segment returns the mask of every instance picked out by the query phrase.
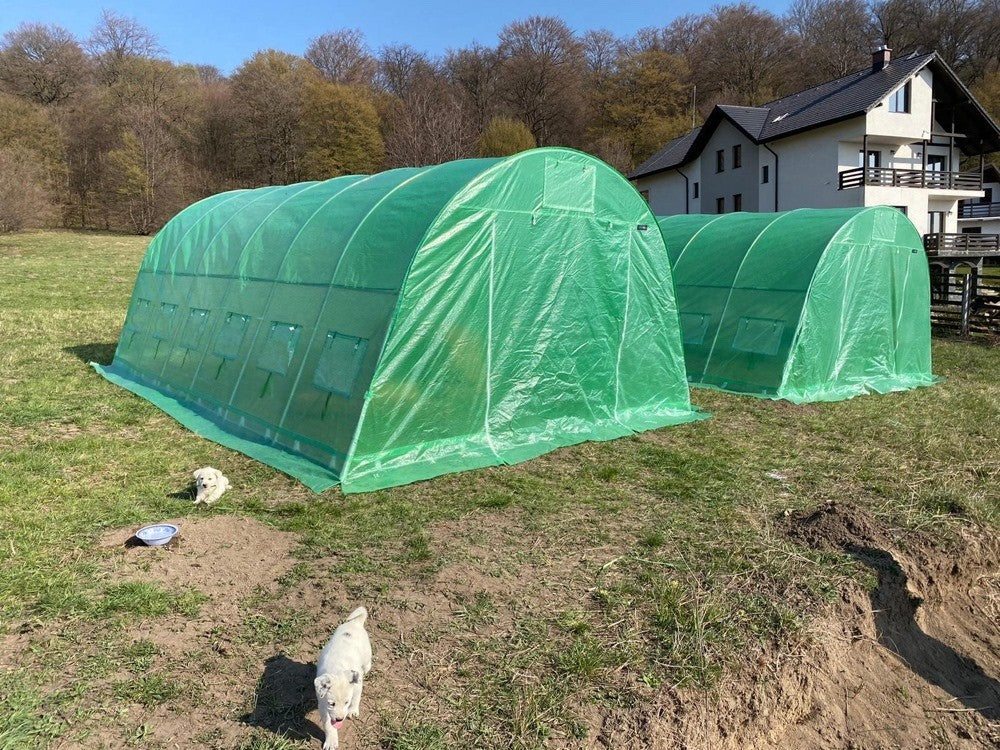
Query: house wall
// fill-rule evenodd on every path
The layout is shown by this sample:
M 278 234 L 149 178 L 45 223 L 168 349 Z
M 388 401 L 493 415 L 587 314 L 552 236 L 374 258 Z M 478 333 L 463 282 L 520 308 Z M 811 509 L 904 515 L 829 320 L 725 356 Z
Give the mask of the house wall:
M 758 189 L 759 183 L 757 147 L 745 134 L 729 122 L 724 120 L 710 138 L 700 156 L 701 190 L 701 207 L 703 213 L 717 213 L 717 198 L 724 198 L 725 214 L 734 211 L 734 194 L 742 194 L 742 211 L 758 212 Z M 738 143 L 741 147 L 741 166 L 734 169 L 732 149 Z M 725 161 L 725 170 L 717 172 L 717 152 L 723 150 Z
M 864 118 L 859 117 L 775 141 L 768 144 L 778 155 L 778 211 L 784 211 L 802 207 L 831 208 L 862 206 L 863 190 L 839 190 L 839 171 L 857 167 L 858 149 L 855 145 L 844 145 L 845 141 L 857 139 L 859 143 L 863 135 Z
M 672 169 L 635 180 L 634 183 L 638 191 L 648 193 L 647 198 L 651 209 L 654 215 L 665 216 L 685 213 L 685 182 L 683 177 Z
M 890 113 L 888 104 L 893 92 L 865 116 L 867 133 L 913 141 L 919 141 L 929 136 L 933 94 L 933 73 L 927 67 L 911 79 L 911 100 L 909 113 Z

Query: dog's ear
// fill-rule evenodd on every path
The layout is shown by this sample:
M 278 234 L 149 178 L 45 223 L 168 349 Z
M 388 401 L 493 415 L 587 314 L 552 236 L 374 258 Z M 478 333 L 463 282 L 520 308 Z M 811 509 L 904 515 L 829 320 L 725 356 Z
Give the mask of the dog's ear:
M 330 675 L 325 674 L 315 678 L 314 683 L 315 688 L 318 693 L 323 694 L 331 688 L 332 681 Z
M 351 677 L 350 684 L 357 684 L 360 680 L 360 672 L 352 670 L 351 673 Z
M 195 480 L 199 479 L 202 472 L 202 470 L 200 469 L 193 472 L 192 476 Z

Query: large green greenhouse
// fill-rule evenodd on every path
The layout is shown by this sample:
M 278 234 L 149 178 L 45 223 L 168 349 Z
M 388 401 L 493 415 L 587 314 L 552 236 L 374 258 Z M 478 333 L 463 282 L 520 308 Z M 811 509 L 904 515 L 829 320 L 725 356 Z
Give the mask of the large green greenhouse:
M 558 447 L 697 419 L 689 400 L 668 259 L 654 218 L 637 192 L 614 170 L 592 157 L 567 149 L 543 148 L 500 159 L 482 159 L 214 195 L 182 211 L 154 238 L 142 262 L 114 362 L 98 369 L 110 380 L 149 400 L 194 431 L 291 474 L 318 492 L 339 482 L 345 492 L 367 491 L 470 468 L 522 461 Z
M 679 215 L 658 219 L 671 261 L 682 330 L 688 378 L 691 384 L 797 402 L 838 400 L 873 391 L 883 393 L 933 384 L 931 371 L 929 271 L 920 236 L 905 215 L 891 207 L 839 209 L 802 209 L 774 214 Z

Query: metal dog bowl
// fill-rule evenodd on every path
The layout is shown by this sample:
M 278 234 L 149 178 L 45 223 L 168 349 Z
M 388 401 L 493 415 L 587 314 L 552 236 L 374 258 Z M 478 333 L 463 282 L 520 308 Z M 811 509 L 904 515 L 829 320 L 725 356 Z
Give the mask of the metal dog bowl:
M 148 546 L 159 546 L 164 545 L 170 541 L 179 531 L 179 527 L 172 524 L 157 524 L 140 528 L 135 535 Z

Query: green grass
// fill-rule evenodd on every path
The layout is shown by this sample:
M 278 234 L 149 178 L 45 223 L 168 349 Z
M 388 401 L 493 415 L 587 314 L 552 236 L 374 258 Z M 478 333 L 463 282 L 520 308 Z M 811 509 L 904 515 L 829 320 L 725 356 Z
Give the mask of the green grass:
M 699 690 L 762 654 L 800 638 L 805 621 L 859 571 L 847 558 L 805 551 L 782 536 L 777 523 L 783 511 L 816 507 L 830 500 L 854 502 L 900 533 L 932 529 L 946 544 L 964 524 L 1000 525 L 996 433 L 1000 399 L 1000 349 L 952 341 L 934 342 L 935 371 L 948 379 L 936 387 L 838 403 L 795 406 L 696 389 L 692 399 L 715 418 L 610 442 L 570 447 L 521 465 L 468 472 L 360 496 L 314 495 L 282 474 L 185 431 L 155 408 L 98 377 L 85 362 L 111 360 L 146 239 L 91 233 L 47 232 L 0 237 L 0 423 L 0 531 L 0 637 L 23 633 L 26 643 L 0 667 L 0 748 L 41 747 L 54 737 L 85 746 L 62 715 L 100 724 L 117 702 L 184 709 L 193 691 L 182 666 L 190 657 L 205 682 L 257 683 L 253 668 L 277 652 L 311 653 L 322 639 L 311 610 L 287 598 L 297 592 L 342 589 L 347 596 L 390 608 L 401 590 L 420 591 L 447 567 L 464 563 L 502 586 L 455 592 L 446 628 L 436 621 L 423 633 L 433 654 L 407 652 L 408 644 L 384 642 L 380 648 L 431 664 L 366 740 L 386 748 L 539 747 L 554 738 L 580 738 L 587 732 L 581 714 L 640 701 L 653 690 L 676 686 Z M 208 602 L 201 592 L 122 576 L 115 555 L 96 543 L 107 530 L 205 513 L 248 516 L 298 536 L 299 548 L 272 586 L 242 602 L 242 619 L 218 631 L 204 653 L 170 653 L 133 629 L 206 617 Z M 207 512 L 173 496 L 187 488 L 192 466 L 219 465 L 237 482 L 220 504 Z M 519 609 L 519 594 L 541 595 L 552 582 L 530 577 L 560 559 L 576 567 L 543 609 Z M 242 727 L 240 747 L 276 750 L 309 745 L 264 729 Z M 128 724 L 140 744 L 157 729 L 148 716 L 136 715 Z M 401 706 L 413 702 L 447 708 L 434 722 Z M 56 690 L 58 664 L 69 656 L 71 684 Z

